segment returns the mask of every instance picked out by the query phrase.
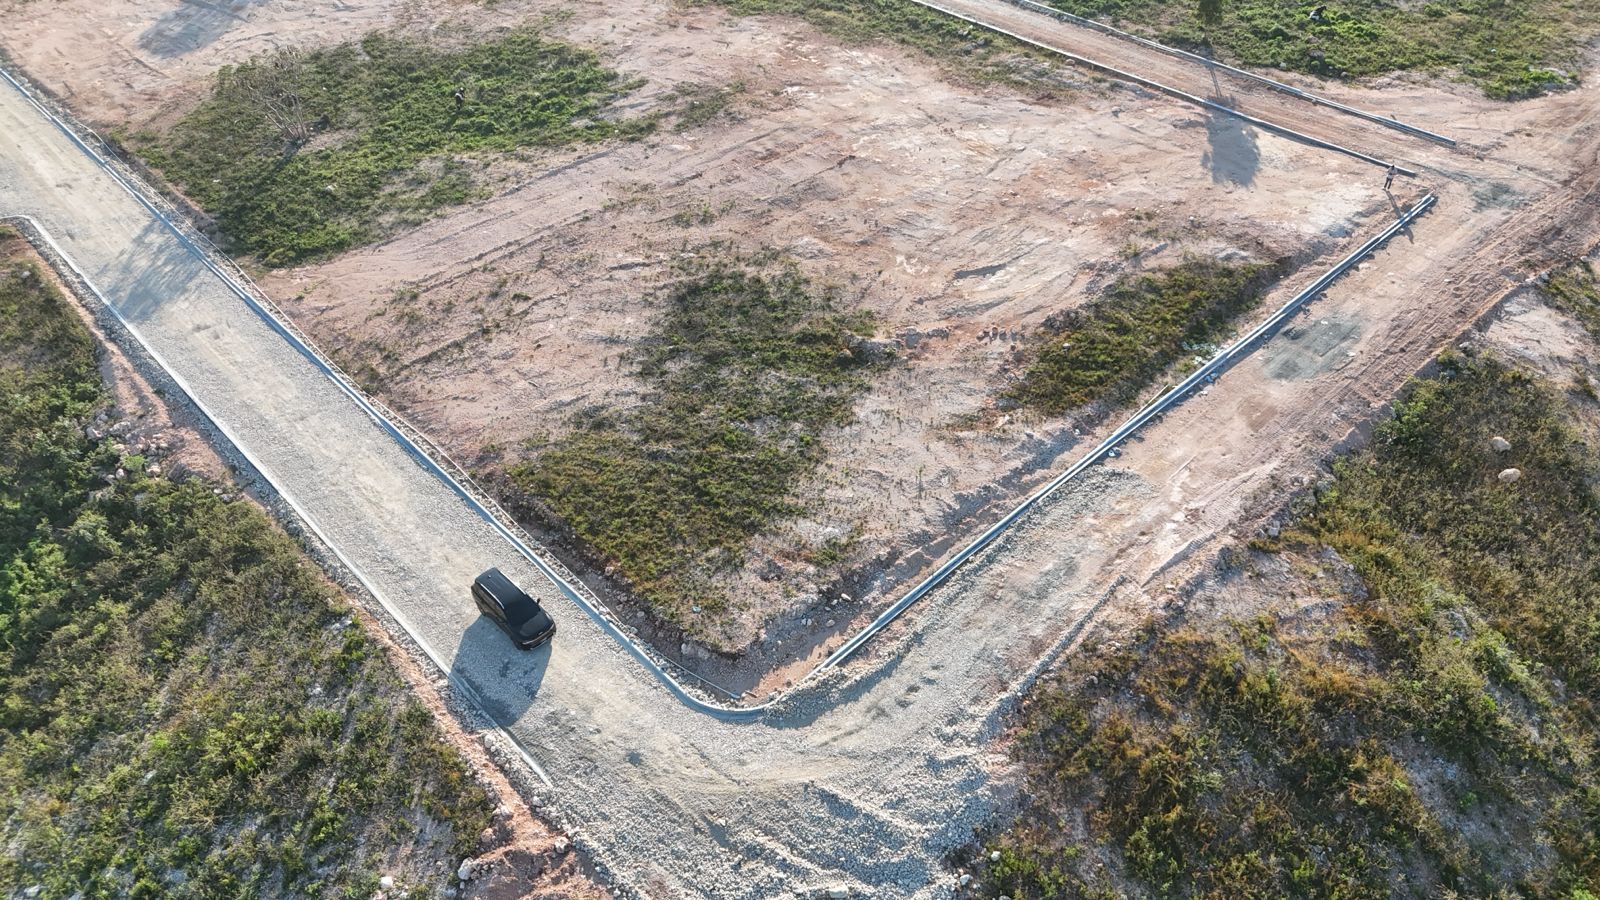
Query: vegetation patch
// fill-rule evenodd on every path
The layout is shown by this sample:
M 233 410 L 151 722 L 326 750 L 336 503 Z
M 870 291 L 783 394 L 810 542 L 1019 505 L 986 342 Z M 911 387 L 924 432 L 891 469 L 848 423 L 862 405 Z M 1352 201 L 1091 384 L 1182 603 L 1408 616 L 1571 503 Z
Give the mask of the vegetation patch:
M 373 34 L 359 42 L 306 52 L 289 50 L 222 69 L 210 97 L 165 134 L 134 139 L 137 149 L 213 216 L 234 245 L 275 267 L 312 260 L 379 238 L 394 227 L 423 220 L 438 209 L 478 197 L 471 155 L 641 136 L 655 128 L 655 117 L 621 119 L 610 113 L 611 101 L 636 86 L 602 65 L 593 52 L 544 39 L 535 31 L 518 30 L 461 48 L 443 48 L 408 37 Z
M 1600 279 L 1597 275 L 1592 264 L 1586 261 L 1581 261 L 1561 271 L 1552 273 L 1542 286 L 1541 291 L 1548 303 L 1574 317 L 1596 340 L 1600 342 Z
M 1104 296 L 1083 307 L 1053 317 L 1039 330 L 1023 377 L 1005 392 L 1006 399 L 1046 415 L 1058 415 L 1092 404 L 1121 404 L 1129 401 L 1178 360 L 1230 333 L 1237 317 L 1257 306 L 1267 283 L 1279 274 L 1279 267 L 1266 265 L 1233 265 L 1192 258 L 1167 272 L 1123 277 L 1105 291 Z
M 1058 87 L 1065 83 L 1054 69 L 1055 61 L 1024 44 L 907 0 L 696 0 L 701 3 L 716 2 L 739 14 L 780 14 L 800 17 L 843 41 L 860 44 L 888 39 L 920 52 L 966 78 L 981 82 L 1038 88 L 1042 85 Z
M 1457 73 L 1495 99 L 1518 99 L 1575 83 L 1581 61 L 1583 40 L 1600 28 L 1600 10 L 1587 0 L 1427 0 L 1401 3 L 1390 0 L 1346 0 L 1342 2 L 1255 0 L 1045 0 L 1053 6 L 1078 15 L 1132 23 L 1166 43 L 1198 50 L 1214 49 L 1245 65 L 1276 68 L 1342 78 L 1360 78 L 1407 70 L 1441 70 Z
M 1247 621 L 1196 620 L 1151 626 L 1129 649 L 1091 653 L 1033 691 L 1017 749 L 1033 771 L 1022 821 L 990 842 L 1000 857 L 982 874 L 990 892 L 1019 897 L 1152 895 L 1237 897 L 1524 896 L 1587 898 L 1600 886 L 1600 709 L 1600 499 L 1596 448 L 1582 446 L 1553 390 L 1495 361 L 1447 356 L 1438 379 L 1418 383 L 1366 450 L 1338 463 L 1335 481 L 1270 548 L 1291 571 L 1349 573 L 1348 595 L 1331 602 L 1290 605 Z M 1497 477 L 1508 466 L 1524 473 L 1512 484 Z M 1512 443 L 1509 450 L 1493 449 L 1496 435 Z
M 639 405 L 621 410 L 594 409 L 577 416 L 573 430 L 511 469 L 510 476 L 546 518 L 570 526 L 601 564 L 609 566 L 664 617 L 685 623 L 694 607 L 713 615 L 727 605 L 713 577 L 737 565 L 750 538 L 798 511 L 794 493 L 824 458 L 823 433 L 852 419 L 855 402 L 878 364 L 861 340 L 874 326 L 869 313 L 840 310 L 835 292 L 817 288 L 792 269 L 762 260 L 704 263 L 663 293 L 664 310 L 657 334 L 632 352 L 631 361 L 651 391 Z
M 0 837 L 0 890 L 16 896 L 37 885 L 49 897 L 371 896 L 384 872 L 432 879 L 432 859 L 448 864 L 472 850 L 489 817 L 488 801 L 424 707 L 411 698 L 383 656 L 293 544 L 247 502 L 223 502 L 206 484 L 147 477 L 141 460 L 84 435 L 92 416 L 107 404 L 90 335 L 34 266 L 9 255 L 0 264 Z

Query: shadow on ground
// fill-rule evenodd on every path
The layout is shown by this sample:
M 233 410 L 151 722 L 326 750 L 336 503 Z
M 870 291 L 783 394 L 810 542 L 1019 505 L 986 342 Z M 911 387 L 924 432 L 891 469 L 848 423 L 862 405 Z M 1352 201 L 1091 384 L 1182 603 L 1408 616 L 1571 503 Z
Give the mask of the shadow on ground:
M 464 632 L 455 651 L 449 676 L 454 684 L 464 684 L 476 694 L 481 706 L 498 725 L 508 726 L 514 724 L 524 715 L 536 697 L 559 638 L 531 651 L 519 650 L 492 621 L 480 615 Z
M 1232 184 L 1247 187 L 1253 184 L 1260 165 L 1260 152 L 1255 128 L 1236 116 L 1211 110 L 1206 124 L 1207 130 L 1208 148 L 1202 157 L 1202 164 L 1210 170 L 1214 184 Z M 1212 101 L 1228 106 L 1232 105 L 1228 98 L 1212 97 Z
M 141 35 L 138 41 L 140 48 L 160 58 L 175 58 L 198 50 L 214 42 L 229 30 L 248 21 L 246 14 L 251 6 L 256 5 L 261 0 L 182 0 L 176 8 L 162 16 Z

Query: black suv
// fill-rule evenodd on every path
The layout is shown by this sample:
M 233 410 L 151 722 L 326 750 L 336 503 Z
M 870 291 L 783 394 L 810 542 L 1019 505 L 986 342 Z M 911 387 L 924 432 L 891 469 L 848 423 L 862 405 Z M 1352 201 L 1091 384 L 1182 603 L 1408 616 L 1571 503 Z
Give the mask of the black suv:
M 521 649 L 531 650 L 551 639 L 556 631 L 555 623 L 538 602 L 515 584 L 497 568 L 491 568 L 478 576 L 472 586 L 472 594 L 479 610 L 506 632 Z

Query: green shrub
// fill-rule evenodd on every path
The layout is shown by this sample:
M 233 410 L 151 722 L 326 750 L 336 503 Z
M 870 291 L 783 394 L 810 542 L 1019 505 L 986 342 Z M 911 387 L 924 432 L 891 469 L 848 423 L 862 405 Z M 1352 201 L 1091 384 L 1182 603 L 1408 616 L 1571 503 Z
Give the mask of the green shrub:
M 1021 380 L 1004 393 L 1010 400 L 1048 415 L 1057 415 L 1092 404 L 1122 404 L 1131 400 L 1177 360 L 1229 333 L 1238 317 L 1258 305 L 1264 284 L 1278 273 L 1277 267 L 1258 265 L 1231 266 L 1213 261 L 1191 259 L 1166 272 L 1122 277 L 1092 303 L 1052 318 L 1040 329 L 1030 350 L 1031 358 Z
M 865 313 L 840 312 L 834 294 L 816 289 L 791 268 L 766 273 L 741 264 L 717 263 L 692 273 L 664 293 L 665 308 L 658 332 L 631 356 L 639 376 L 653 389 L 640 405 L 628 409 L 587 411 L 574 420 L 574 430 L 510 470 L 513 480 L 553 518 L 569 526 L 600 561 L 613 565 L 641 597 L 670 619 L 685 621 L 692 605 L 714 614 L 726 604 L 712 577 L 737 564 L 749 538 L 797 511 L 793 494 L 824 457 L 823 432 L 849 421 L 873 363 L 849 349 L 855 336 L 870 333 L 873 320 Z
M 276 267 L 316 259 L 377 239 L 395 225 L 419 221 L 438 209 L 478 197 L 471 155 L 639 136 L 654 128 L 654 118 L 624 119 L 612 115 L 611 102 L 635 86 L 601 65 L 592 52 L 541 38 L 535 31 L 519 30 L 458 49 L 441 49 L 414 39 L 374 33 L 361 41 L 313 51 L 285 51 L 222 69 L 210 96 L 166 134 L 135 143 L 150 161 L 212 215 L 237 247 Z M 458 109 L 453 95 L 459 88 L 465 99 Z

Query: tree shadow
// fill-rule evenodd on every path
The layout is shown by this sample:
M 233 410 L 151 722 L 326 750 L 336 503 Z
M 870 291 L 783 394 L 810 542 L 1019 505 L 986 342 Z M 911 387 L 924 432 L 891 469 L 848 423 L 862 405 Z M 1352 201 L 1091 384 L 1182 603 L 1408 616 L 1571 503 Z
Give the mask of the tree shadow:
M 164 224 L 152 218 L 119 254 L 115 262 L 95 274 L 96 281 L 102 285 L 107 301 L 127 320 L 138 324 L 150 319 L 168 302 L 181 296 L 196 284 L 212 277 L 202 263 L 176 240 Z
M 183 0 L 177 8 L 165 14 L 147 29 L 137 41 L 140 48 L 158 57 L 170 59 L 188 54 L 209 45 L 233 28 L 248 21 L 244 12 L 262 0 Z
M 1255 128 L 1242 119 L 1213 109 L 1209 111 L 1207 126 L 1208 150 L 1202 155 L 1202 164 L 1210 170 L 1214 184 L 1231 184 L 1247 187 L 1252 185 L 1260 166 L 1260 152 Z M 1211 101 L 1232 107 L 1227 98 L 1213 96 Z
M 1208 148 L 1202 157 L 1202 164 L 1211 171 L 1213 182 L 1219 184 L 1233 184 L 1246 187 L 1252 186 L 1260 164 L 1260 152 L 1255 129 L 1241 118 L 1212 108 L 1208 108 L 1207 130 Z M 1217 71 L 1213 68 L 1210 73 L 1213 81 L 1213 91 L 1209 101 L 1231 109 L 1235 108 L 1235 99 L 1224 93 Z
M 453 685 L 469 689 L 480 707 L 500 726 L 513 726 L 528 710 L 537 694 L 559 637 L 531 651 L 518 649 L 506 634 L 489 619 L 480 615 L 463 633 L 454 655 L 449 675 Z

